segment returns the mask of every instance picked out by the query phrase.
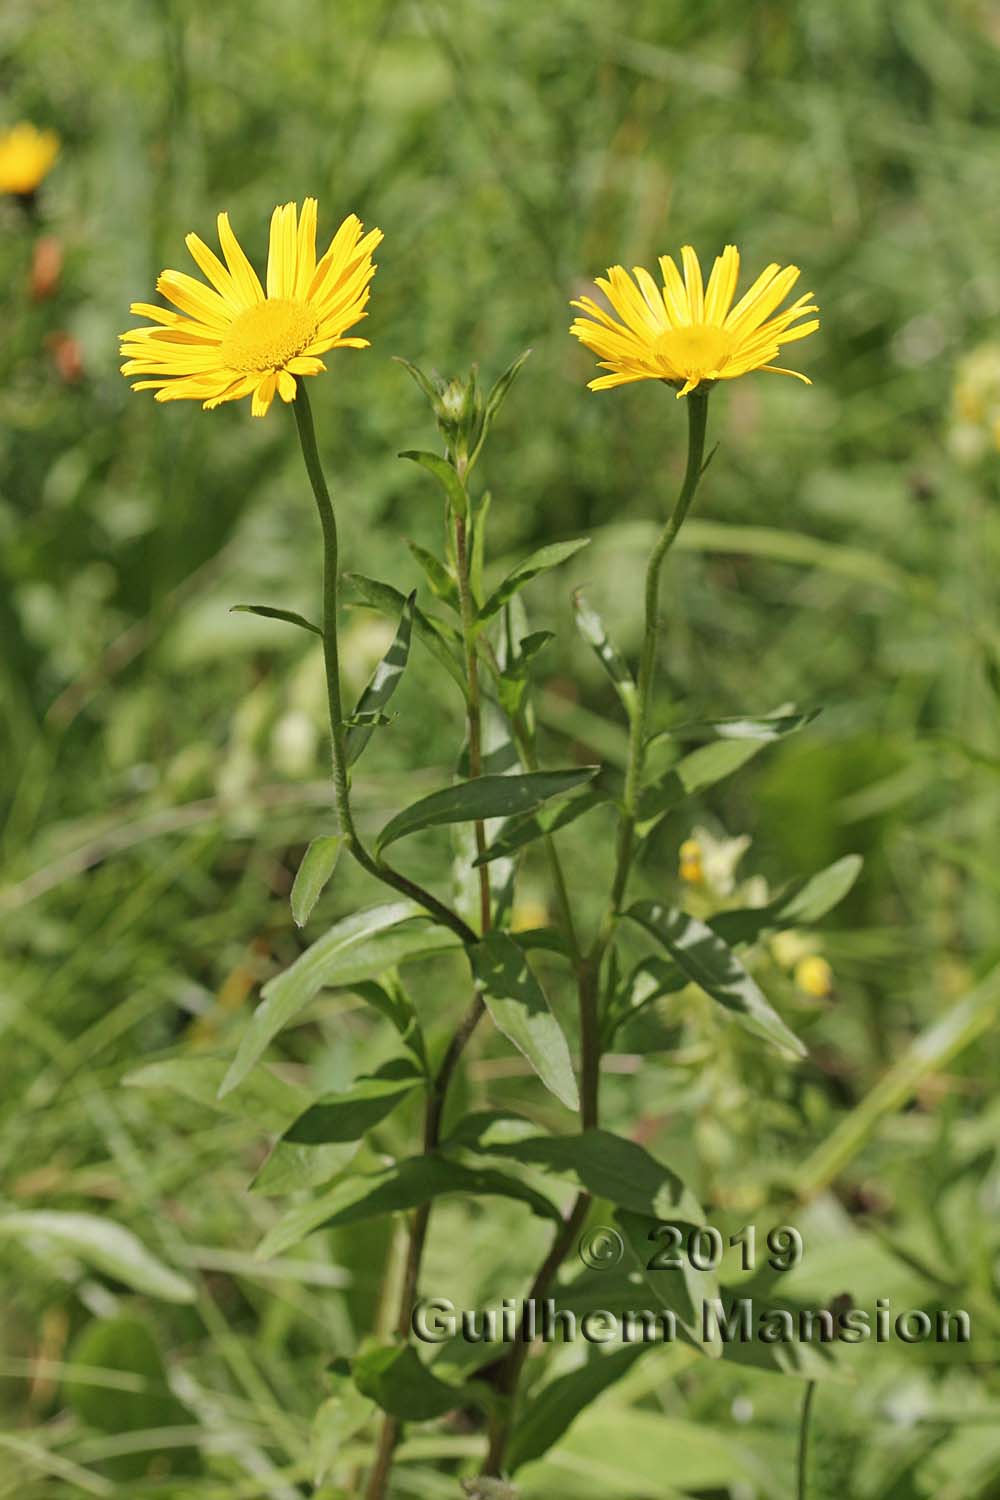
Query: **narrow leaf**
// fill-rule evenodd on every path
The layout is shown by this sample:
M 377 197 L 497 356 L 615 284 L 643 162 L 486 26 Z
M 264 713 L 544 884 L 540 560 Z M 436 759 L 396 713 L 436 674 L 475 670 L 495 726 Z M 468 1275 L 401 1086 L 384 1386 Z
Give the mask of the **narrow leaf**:
M 460 604 L 456 580 L 438 557 L 417 542 L 407 539 L 407 547 L 422 569 L 434 595 L 456 612 L 460 613 Z
M 523 952 L 508 934 L 492 931 L 468 951 L 476 986 L 497 1028 L 521 1051 L 547 1088 L 570 1110 L 579 1109 L 579 1097 L 568 1045 L 564 1034 Z
M 556 833 L 596 807 L 605 804 L 610 798 L 610 793 L 600 787 L 594 787 L 555 805 L 547 805 L 535 813 L 508 819 L 483 854 L 473 861 L 474 866 L 484 865 L 498 858 L 508 856 L 518 849 L 542 837 Z
M 457 516 L 464 519 L 468 512 L 468 501 L 466 491 L 456 471 L 448 461 L 439 455 L 425 451 L 407 450 L 400 453 L 399 457 L 408 459 L 423 467 L 437 479 L 451 508 Z
M 681 723 L 659 732 L 650 739 L 649 744 L 665 739 L 675 740 L 720 739 L 751 739 L 771 742 L 797 732 L 812 722 L 820 715 L 821 708 L 799 712 L 781 712 L 754 717 L 750 716 L 727 717 Z
M 678 1175 L 635 1142 L 600 1129 L 593 1129 L 570 1136 L 537 1136 L 516 1141 L 492 1143 L 486 1149 L 490 1158 L 498 1156 L 570 1181 L 574 1185 L 621 1208 L 663 1220 L 676 1219 L 694 1226 L 705 1224 L 704 1211 Z
M 401 356 L 392 356 L 393 360 L 407 370 L 415 382 L 426 396 L 433 406 L 438 402 L 439 394 L 430 378 L 414 364 Z
M 237 1054 L 219 1091 L 225 1095 L 242 1081 L 273 1039 L 323 987 L 347 986 L 376 976 L 405 959 L 425 956 L 458 945 L 458 939 L 446 929 L 425 924 L 417 904 L 404 900 L 364 909 L 340 921 L 300 956 L 290 968 L 263 986 L 262 999 L 242 1038 Z M 421 918 L 399 932 L 389 932 L 414 918 Z
M 418 831 L 448 824 L 481 820 L 529 813 L 551 798 L 565 795 L 592 779 L 598 768 L 589 767 L 552 772 L 532 772 L 514 775 L 486 775 L 463 782 L 428 795 L 401 812 L 386 825 L 378 836 L 377 847 L 381 851 L 397 840 Z
M 282 1139 L 296 1144 L 313 1145 L 354 1142 L 388 1115 L 416 1088 L 426 1081 L 409 1058 L 396 1058 L 383 1065 L 374 1074 L 356 1079 L 350 1089 L 338 1094 L 322 1096 L 301 1113 L 284 1132 Z
M 386 1346 L 364 1352 L 351 1360 L 351 1372 L 358 1390 L 390 1415 L 401 1421 L 418 1422 L 433 1420 L 456 1408 L 469 1404 L 468 1389 L 451 1386 L 442 1381 L 424 1366 L 411 1344 Z
M 533 1213 L 559 1224 L 563 1223 L 558 1207 L 538 1191 L 501 1171 L 479 1165 L 469 1165 L 437 1154 L 406 1158 L 375 1174 L 352 1174 L 337 1183 L 323 1196 L 295 1207 L 270 1230 L 256 1252 L 257 1258 L 268 1259 L 284 1251 L 319 1229 L 349 1225 L 388 1213 L 405 1212 L 447 1194 L 503 1196 L 525 1203 Z
M 813 876 L 795 882 L 773 901 L 762 907 L 737 909 L 717 914 L 710 921 L 711 928 L 727 943 L 733 945 L 754 942 L 762 933 L 797 925 L 811 925 L 819 920 L 845 897 L 855 882 L 862 866 L 862 858 L 857 855 L 847 855 Z
M 613 684 L 629 719 L 634 716 L 637 704 L 637 691 L 631 672 L 609 637 L 601 617 L 586 601 L 581 592 L 577 591 L 574 596 L 574 609 L 576 624 L 581 634 L 594 650 L 600 662 Z
M 346 738 L 348 765 L 354 764 L 365 747 L 376 724 L 385 721 L 381 713 L 397 689 L 408 660 L 415 609 L 415 591 L 402 602 L 396 634 L 389 648 L 359 699 Z
M 621 1228 L 645 1283 L 663 1307 L 674 1315 L 678 1329 L 686 1341 L 713 1359 L 721 1357 L 724 1347 L 718 1329 L 704 1319 L 703 1309 L 706 1302 L 721 1295 L 717 1275 L 713 1270 L 698 1270 L 693 1264 L 688 1249 L 690 1226 L 667 1219 L 658 1219 L 619 1208 L 614 1217 Z M 680 1236 L 680 1247 L 675 1255 L 669 1254 L 670 1245 L 660 1236 L 674 1228 Z M 678 1265 L 655 1267 L 650 1264 L 658 1260 L 678 1260 Z
M 505 578 L 479 611 L 478 622 L 483 623 L 498 613 L 510 598 L 535 577 L 556 567 L 589 544 L 590 538 L 580 538 L 570 541 L 550 544 L 533 553 L 514 568 Z
M 485 412 L 488 423 L 492 421 L 498 413 L 512 384 L 526 361 L 533 351 L 530 347 L 523 351 L 497 379 L 486 398 Z
M 290 901 L 294 921 L 299 928 L 305 925 L 320 895 L 333 874 L 343 843 L 343 835 L 324 835 L 311 841 L 300 863 L 291 892 Z
M 766 741 L 754 739 L 721 740 L 701 747 L 682 758 L 658 781 L 644 789 L 640 796 L 637 825 L 641 834 L 645 835 L 666 812 L 686 799 L 712 786 L 741 767 L 760 752 Z
M 168 1090 L 187 1100 L 218 1113 L 246 1121 L 255 1131 L 282 1131 L 311 1101 L 310 1092 L 300 1085 L 291 1083 L 265 1068 L 258 1070 L 244 1081 L 241 1087 L 220 1098 L 219 1089 L 228 1067 L 228 1058 L 187 1054 L 153 1061 L 128 1074 L 123 1081 L 126 1087 Z
M 445 669 L 459 687 L 464 697 L 466 693 L 464 668 L 454 649 L 455 641 L 444 622 L 425 614 L 418 606 L 413 605 L 413 631 L 424 646 Z M 406 603 L 405 595 L 390 585 L 356 573 L 349 573 L 345 576 L 368 606 L 399 620 Z
M 247 612 L 263 617 L 277 620 L 296 625 L 322 638 L 323 630 L 297 613 L 262 605 L 250 604 L 238 604 L 230 607 L 230 612 Z
M 109 1220 L 87 1213 L 40 1210 L 0 1215 L 0 1236 L 14 1237 L 31 1245 L 36 1241 L 45 1242 L 84 1261 L 97 1270 L 139 1292 L 164 1301 L 180 1304 L 194 1302 L 196 1295 L 194 1287 L 151 1253 L 131 1231 Z
M 485 491 L 473 521 L 469 579 L 473 600 L 477 608 L 481 605 L 483 598 L 483 583 L 487 528 L 487 521 L 491 503 L 491 492 Z
M 587 1406 L 624 1375 L 649 1346 L 642 1343 L 603 1355 L 594 1350 L 584 1365 L 552 1381 L 540 1391 L 533 1390 L 530 1401 L 525 1403 L 512 1434 L 506 1453 L 507 1468 L 512 1474 L 524 1464 L 541 1457 L 558 1441 Z
M 685 912 L 644 900 L 632 906 L 627 913 L 666 949 L 683 973 L 723 1007 L 737 1015 L 749 1029 L 778 1047 L 802 1058 L 806 1049 L 774 1010 L 754 980 L 723 940 L 710 928 Z

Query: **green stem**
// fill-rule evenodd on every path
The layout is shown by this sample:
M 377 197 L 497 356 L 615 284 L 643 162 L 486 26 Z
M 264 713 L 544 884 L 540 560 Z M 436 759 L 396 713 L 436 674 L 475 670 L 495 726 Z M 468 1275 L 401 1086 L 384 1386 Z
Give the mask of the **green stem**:
M 456 568 L 466 665 L 469 766 L 469 778 L 476 778 L 482 775 L 482 749 L 481 704 L 475 631 L 475 611 L 470 587 L 466 521 L 462 516 L 455 515 L 455 540 Z M 484 935 L 492 925 L 490 874 L 488 864 L 478 867 L 480 898 L 480 930 Z M 477 856 L 482 856 L 486 851 L 487 844 L 484 821 L 478 820 L 473 824 Z
M 599 1123 L 599 1083 L 601 1056 L 600 991 L 602 965 L 614 935 L 634 857 L 637 813 L 645 755 L 658 635 L 658 604 L 661 569 L 692 504 L 703 469 L 708 393 L 697 390 L 688 397 L 688 450 L 686 470 L 675 506 L 654 547 L 647 564 L 645 583 L 645 620 L 635 709 L 631 717 L 626 777 L 612 889 L 606 911 L 591 951 L 578 960 L 581 1055 L 581 1128 L 592 1129 Z M 523 1322 L 519 1335 L 498 1371 L 497 1385 L 509 1402 L 505 1415 L 493 1424 L 483 1475 L 500 1476 L 512 1424 L 517 1385 L 529 1349 Z M 556 1237 L 531 1289 L 530 1298 L 544 1297 L 584 1220 L 591 1201 L 587 1193 L 580 1193 Z
M 637 816 L 645 758 L 659 631 L 659 589 L 663 564 L 678 535 L 691 506 L 703 471 L 708 402 L 708 391 L 695 390 L 687 399 L 688 425 L 688 453 L 684 477 L 675 505 L 655 544 L 647 562 L 644 595 L 644 624 L 635 707 L 630 718 L 627 768 L 618 835 L 615 870 L 608 904 L 592 949 L 585 962 L 580 993 L 582 1034 L 587 1038 L 582 1071 L 583 1094 L 596 1124 L 601 1041 L 600 1036 L 600 1006 L 601 970 L 620 915 L 635 854 Z
M 606 924 L 612 928 L 623 901 L 634 854 L 636 818 L 645 754 L 659 630 L 659 589 L 662 566 L 679 533 L 694 498 L 703 469 L 709 393 L 696 390 L 687 399 L 688 423 L 688 453 L 685 474 L 674 509 L 660 534 L 647 562 L 644 597 L 644 633 L 641 651 L 636 706 L 630 724 L 628 759 L 615 873 Z
M 797 1500 L 807 1500 L 808 1478 L 808 1448 L 812 1410 L 816 1389 L 816 1382 L 812 1381 L 807 1384 L 803 1399 L 801 1411 L 798 1445 L 797 1482 Z
M 466 945 L 477 942 L 477 935 L 459 916 L 432 894 L 387 864 L 369 853 L 357 831 L 350 805 L 348 766 L 340 679 L 338 625 L 339 550 L 336 518 L 318 452 L 312 415 L 304 381 L 300 381 L 296 399 L 293 405 L 302 452 L 316 503 L 323 535 L 323 644 L 331 738 L 331 756 L 334 799 L 341 830 L 348 848 L 355 859 L 370 875 L 420 904 L 431 915 L 455 932 Z

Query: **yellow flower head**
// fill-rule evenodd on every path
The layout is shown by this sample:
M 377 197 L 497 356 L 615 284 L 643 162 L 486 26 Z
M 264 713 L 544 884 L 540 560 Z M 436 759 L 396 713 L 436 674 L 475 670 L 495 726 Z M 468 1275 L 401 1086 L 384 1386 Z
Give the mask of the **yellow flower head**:
M 51 130 L 40 131 L 31 123 L 23 122 L 0 134 L 0 192 L 21 197 L 28 197 L 35 191 L 51 169 L 59 153 L 60 145 L 58 136 Z
M 825 958 L 816 954 L 810 954 L 801 958 L 795 966 L 794 980 L 797 987 L 812 998 L 821 999 L 827 998 L 832 994 L 834 986 L 834 976 L 831 966 Z
M 296 377 L 314 375 L 327 369 L 318 355 L 337 347 L 365 348 L 369 341 L 342 335 L 364 317 L 375 267 L 370 257 L 383 236 L 377 228 L 364 235 L 361 221 L 353 214 L 343 221 L 322 258 L 316 256 L 317 200 L 306 198 L 300 215 L 294 202 L 275 208 L 271 221 L 266 293 L 232 230 L 226 212 L 218 215 L 218 233 L 225 265 L 197 235 L 188 234 L 185 244 L 211 286 L 179 271 L 163 271 L 156 289 L 182 312 L 178 313 L 146 303 L 132 303 L 131 312 L 152 319 L 157 326 L 133 329 L 121 335 L 122 374 L 153 376 L 135 383 L 133 390 L 155 389 L 157 400 L 196 399 L 207 409 L 251 395 L 253 416 L 265 416 L 276 392 L 287 403 L 296 397 Z
M 811 384 L 803 374 L 775 365 L 781 345 L 807 336 L 819 327 L 818 319 L 792 326 L 798 318 L 818 310 L 807 292 L 777 316 L 773 316 L 799 276 L 798 268 L 769 265 L 736 305 L 732 306 L 739 273 L 739 252 L 731 244 L 717 257 L 706 289 L 697 256 L 691 246 L 682 246 L 683 280 L 672 257 L 660 257 L 662 290 L 644 267 L 633 268 L 634 281 L 621 266 L 612 266 L 596 283 L 618 316 L 617 321 L 586 295 L 571 303 L 588 316 L 576 319 L 570 331 L 599 357 L 601 367 L 613 372 L 589 382 L 589 389 L 600 390 L 644 379 L 658 379 L 678 388 L 678 397 L 719 380 L 729 380 L 758 369 L 790 375 Z
M 705 880 L 701 846 L 697 839 L 690 838 L 683 841 L 679 848 L 678 861 L 678 872 L 680 879 L 690 884 L 701 885 Z

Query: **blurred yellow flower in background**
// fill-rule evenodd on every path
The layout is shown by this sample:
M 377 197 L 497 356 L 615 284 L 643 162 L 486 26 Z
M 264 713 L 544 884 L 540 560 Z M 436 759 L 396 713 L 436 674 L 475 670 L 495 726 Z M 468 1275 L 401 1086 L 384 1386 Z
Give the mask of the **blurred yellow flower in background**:
M 39 130 L 30 122 L 22 122 L 0 134 L 0 193 L 22 197 L 28 197 L 33 194 L 51 169 L 59 153 L 60 145 L 59 137 L 51 130 Z
M 704 883 L 704 872 L 701 847 L 697 839 L 690 838 L 683 841 L 678 851 L 678 870 L 679 878 L 687 883 L 699 885 Z
M 1000 451 L 1000 344 L 989 342 L 975 347 L 961 359 L 957 368 L 953 387 L 949 445 L 956 458 L 963 462 L 975 463 L 992 451 Z
M 295 400 L 298 377 L 318 374 L 327 368 L 318 355 L 337 347 L 365 348 L 369 341 L 342 335 L 364 317 L 375 267 L 370 256 L 383 237 L 377 228 L 364 235 L 361 221 L 353 214 L 344 220 L 321 259 L 316 256 L 317 200 L 306 198 L 299 216 L 295 202 L 276 207 L 271 219 L 266 293 L 232 230 L 226 212 L 218 215 L 218 235 L 226 264 L 196 235 L 188 234 L 185 244 L 211 286 L 181 272 L 166 270 L 159 276 L 156 289 L 182 313 L 143 303 L 132 303 L 131 312 L 151 318 L 156 326 L 131 330 L 121 335 L 122 374 L 154 377 L 135 382 L 133 390 L 154 389 L 157 400 L 196 399 L 207 409 L 251 395 L 253 416 L 265 416 L 276 393 L 287 403 Z
M 570 331 L 600 358 L 601 367 L 613 372 L 589 382 L 589 389 L 600 390 L 644 379 L 658 379 L 678 388 L 678 397 L 719 380 L 729 380 L 758 369 L 792 376 L 810 384 L 805 375 L 773 364 L 783 344 L 804 338 L 819 327 L 818 319 L 792 326 L 800 317 L 819 311 L 807 292 L 782 313 L 772 317 L 800 275 L 798 268 L 769 264 L 736 306 L 732 305 L 739 274 L 739 251 L 730 244 L 716 260 L 706 289 L 698 259 L 691 245 L 681 249 L 684 279 L 671 256 L 659 257 L 662 289 L 644 267 L 633 267 L 634 281 L 621 266 L 612 266 L 596 283 L 621 321 L 616 321 L 587 295 L 570 303 L 587 315 L 574 321 Z
M 794 980 L 797 987 L 806 994 L 815 999 L 826 999 L 832 994 L 834 983 L 833 971 L 828 961 L 820 955 L 810 954 L 800 959 L 794 968 Z

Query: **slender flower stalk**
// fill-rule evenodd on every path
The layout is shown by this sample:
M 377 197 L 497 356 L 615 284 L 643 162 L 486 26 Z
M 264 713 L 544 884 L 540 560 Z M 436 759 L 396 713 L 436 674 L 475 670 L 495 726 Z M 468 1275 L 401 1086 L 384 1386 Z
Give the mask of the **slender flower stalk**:
M 634 859 L 637 812 L 644 766 L 659 632 L 659 588 L 663 564 L 678 535 L 694 499 L 705 464 L 704 457 L 709 387 L 704 385 L 688 397 L 688 452 L 684 477 L 675 505 L 648 558 L 645 580 L 645 615 L 635 708 L 631 716 L 625 788 L 621 810 L 614 877 L 608 905 L 593 946 L 578 964 L 581 1053 L 580 1121 L 583 1131 L 599 1126 L 599 1085 L 601 1054 L 600 980 L 603 962 L 612 941 Z M 482 1474 L 494 1477 L 502 1475 L 504 1455 L 511 1431 L 517 1388 L 529 1347 L 527 1323 L 523 1318 L 514 1344 L 499 1369 L 496 1386 L 509 1402 L 505 1414 L 494 1422 Z M 580 1192 L 554 1240 L 529 1293 L 528 1304 L 544 1297 L 585 1221 L 591 1202 L 590 1194 Z

